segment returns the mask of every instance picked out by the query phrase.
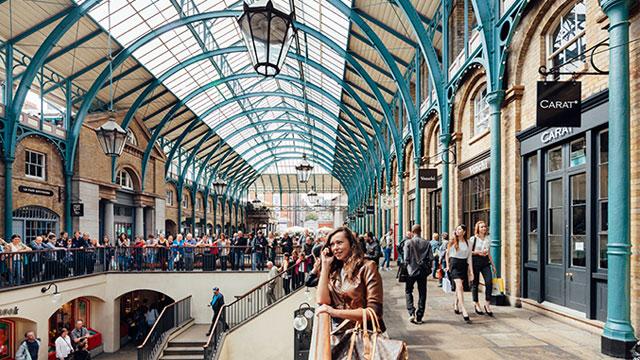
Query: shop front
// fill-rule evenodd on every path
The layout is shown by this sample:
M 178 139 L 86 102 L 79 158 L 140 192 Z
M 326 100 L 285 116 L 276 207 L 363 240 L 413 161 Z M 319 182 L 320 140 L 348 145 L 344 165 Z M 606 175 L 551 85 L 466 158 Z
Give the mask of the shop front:
M 491 231 L 489 220 L 490 200 L 490 174 L 489 170 L 490 160 L 490 154 L 488 151 L 472 159 L 459 165 L 460 172 L 459 175 L 460 179 L 461 193 L 461 204 L 460 208 L 462 223 L 466 225 L 469 238 L 473 233 L 474 225 L 479 221 L 484 221 Z M 454 229 L 448 229 L 450 232 Z
M 64 304 L 49 318 L 49 327 L 48 340 L 49 352 L 48 359 L 55 360 L 55 340 L 60 334 L 60 329 L 65 328 L 70 332 L 74 327 L 77 320 L 82 320 L 85 327 L 89 330 L 88 349 L 90 351 L 99 347 L 102 345 L 102 334 L 98 331 L 92 328 L 91 309 L 91 298 L 80 297 Z
M 541 302 L 546 301 L 584 313 L 588 319 L 606 320 L 607 284 L 607 185 L 608 181 L 607 168 L 608 151 L 607 108 L 606 97 L 600 96 L 583 103 L 582 126 L 578 128 L 534 128 L 524 131 L 517 136 L 521 146 L 522 166 L 522 210 L 521 236 L 523 240 L 522 253 L 522 296 Z

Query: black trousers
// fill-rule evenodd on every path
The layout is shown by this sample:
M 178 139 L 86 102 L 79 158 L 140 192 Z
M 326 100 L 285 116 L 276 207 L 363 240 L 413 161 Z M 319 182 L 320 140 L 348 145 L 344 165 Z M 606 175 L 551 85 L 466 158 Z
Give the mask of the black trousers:
M 426 306 L 427 288 L 427 274 L 420 274 L 416 276 L 409 276 L 405 284 L 405 289 L 406 303 L 407 309 L 410 315 L 415 314 L 416 320 L 421 320 L 424 315 Z M 414 299 L 413 295 L 414 285 L 417 285 L 419 297 L 418 300 L 418 307 L 417 312 L 414 306 Z
M 491 265 L 487 257 L 479 256 L 473 256 L 473 269 L 474 279 L 471 287 L 472 293 L 472 297 L 474 302 L 478 302 L 479 296 L 479 274 L 481 273 L 484 281 L 485 287 L 485 301 L 490 302 L 492 298 L 492 276 Z

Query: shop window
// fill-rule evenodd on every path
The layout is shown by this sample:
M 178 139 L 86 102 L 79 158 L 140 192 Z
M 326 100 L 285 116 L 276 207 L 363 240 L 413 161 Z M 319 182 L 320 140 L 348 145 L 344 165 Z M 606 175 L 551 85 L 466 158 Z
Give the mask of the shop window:
M 14 229 L 21 235 L 25 243 L 28 244 L 35 239 L 36 236 L 47 234 L 50 232 L 58 233 L 59 223 L 60 220 L 58 215 L 47 208 L 35 206 L 27 206 L 14 210 L 13 213 Z
M 408 204 L 409 224 L 409 228 L 411 228 L 416 222 L 415 215 L 415 199 L 409 199 Z
M 5 360 L 12 359 L 12 356 L 15 352 L 15 325 L 14 321 L 7 319 L 2 319 L 0 322 L 0 360 Z
M 430 216 L 431 233 L 441 233 L 442 229 L 442 203 L 441 205 L 442 189 L 437 189 L 439 190 L 434 191 L 429 194 L 430 200 L 430 204 L 429 208 Z
M 462 184 L 463 188 L 463 220 L 469 229 L 472 229 L 478 221 L 485 221 L 489 226 L 490 192 L 490 183 L 489 172 L 486 171 L 464 180 Z
M 608 131 L 604 130 L 598 135 L 598 178 L 597 182 L 598 192 L 597 222 L 598 238 L 599 268 L 608 269 L 607 247 L 608 237 Z
M 538 162 L 538 155 L 534 155 L 528 158 L 527 163 L 528 171 L 527 175 L 528 179 L 527 204 L 527 238 L 528 242 L 527 247 L 527 257 L 528 261 L 534 262 L 538 261 L 538 208 L 539 184 L 538 179 L 539 175 Z
M 548 250 L 547 263 L 550 264 L 563 265 L 563 245 L 564 223 L 563 180 L 560 178 L 548 182 L 548 187 L 547 191 L 548 197 L 548 244 L 547 248 Z
M 115 222 L 114 225 L 115 233 L 119 235 L 124 233 L 125 234 L 126 234 L 129 239 L 131 239 L 133 235 L 133 224 L 129 223 L 125 223 Z
M 174 202 L 173 203 L 174 195 L 174 194 L 172 190 L 167 190 L 166 193 L 166 202 L 168 206 L 173 206 Z
M 578 1 L 572 9 L 562 16 L 559 23 L 555 29 L 551 34 L 550 42 L 549 61 L 552 67 L 559 66 L 560 72 L 570 72 L 579 70 L 585 64 L 586 58 L 585 54 L 586 46 L 585 28 L 586 22 L 586 7 L 584 1 Z
M 474 112 L 473 123 L 471 129 L 471 135 L 472 137 L 483 132 L 484 131 L 489 128 L 489 123 L 490 111 L 489 106 L 486 99 L 487 95 L 487 89 L 485 84 L 480 91 L 478 91 L 473 101 L 474 107 Z
M 127 143 L 134 146 L 137 146 L 138 144 L 137 138 L 135 136 L 133 132 L 130 128 L 127 128 Z
M 120 185 L 123 189 L 132 190 L 134 190 L 132 178 L 128 171 L 123 169 L 123 170 L 118 171 L 116 178 L 116 183 Z
M 45 154 L 30 150 L 25 150 L 25 174 L 27 177 L 42 180 L 46 180 L 46 158 Z

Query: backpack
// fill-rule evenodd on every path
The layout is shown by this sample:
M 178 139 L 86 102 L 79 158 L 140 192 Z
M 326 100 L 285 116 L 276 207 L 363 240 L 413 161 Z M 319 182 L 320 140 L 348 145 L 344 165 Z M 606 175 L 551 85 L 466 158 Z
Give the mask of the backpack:
M 422 275 L 425 275 L 430 273 L 433 260 L 433 253 L 432 251 L 430 242 L 426 240 L 422 240 L 427 242 L 428 249 L 427 249 L 421 259 L 418 260 L 418 265 Z

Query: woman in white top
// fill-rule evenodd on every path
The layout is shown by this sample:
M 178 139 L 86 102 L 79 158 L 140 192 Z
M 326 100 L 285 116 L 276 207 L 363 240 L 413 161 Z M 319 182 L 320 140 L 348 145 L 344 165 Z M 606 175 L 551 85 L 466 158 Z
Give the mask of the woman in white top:
M 56 359 L 63 360 L 68 359 L 73 351 L 73 348 L 71 344 L 71 340 L 68 334 L 68 330 L 62 327 L 60 335 L 55 341 L 55 349 Z
M 479 315 L 487 314 L 492 317 L 493 315 L 490 305 L 492 297 L 492 270 L 493 264 L 489 252 L 490 246 L 490 242 L 488 238 L 488 227 L 484 221 L 478 221 L 475 226 L 474 235 L 469 240 L 472 251 L 472 259 L 474 279 L 472 283 L 472 295 L 474 303 L 474 310 Z M 480 272 L 482 275 L 485 286 L 485 298 L 484 313 L 480 306 L 478 294 L 479 280 Z
M 458 314 L 462 313 L 464 320 L 469 323 L 470 321 L 468 314 L 464 305 L 464 283 L 467 279 L 471 283 L 474 278 L 472 267 L 472 259 L 470 247 L 466 235 L 466 226 L 461 223 L 456 229 L 451 239 L 448 243 L 446 255 L 447 271 L 450 275 L 450 279 L 453 280 L 455 287 L 456 299 L 454 303 L 454 312 Z

